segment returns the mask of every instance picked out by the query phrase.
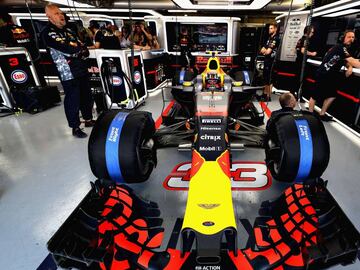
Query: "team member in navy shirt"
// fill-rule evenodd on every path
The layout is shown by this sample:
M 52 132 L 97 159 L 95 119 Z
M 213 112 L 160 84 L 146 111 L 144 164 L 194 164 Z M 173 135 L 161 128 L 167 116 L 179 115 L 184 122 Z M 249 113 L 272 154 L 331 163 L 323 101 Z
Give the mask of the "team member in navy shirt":
M 261 49 L 260 54 L 264 55 L 264 67 L 263 74 L 265 87 L 264 88 L 264 93 L 262 97 L 263 100 L 270 101 L 270 98 L 272 90 L 272 84 L 271 77 L 272 67 L 274 60 L 276 56 L 277 49 L 279 45 L 279 37 L 277 34 L 277 25 L 275 24 L 270 24 L 269 27 L 269 38 Z
M 59 75 L 65 94 L 64 104 L 66 117 L 68 121 L 68 125 L 72 128 L 72 132 L 75 137 L 84 138 L 88 135 L 80 129 L 79 109 L 85 121 L 85 126 L 88 127 L 95 125 L 92 119 L 92 109 L 93 103 L 89 83 L 87 64 L 85 60 L 89 53 L 85 45 L 81 43 L 76 34 L 66 27 L 66 21 L 63 13 L 55 4 L 48 4 L 45 9 L 46 14 L 50 21 L 41 34 L 43 40 L 46 45 L 57 68 Z
M 320 100 L 324 100 L 322 108 L 320 113 L 320 117 L 323 121 L 327 121 L 331 120 L 331 117 L 325 114 L 327 110 L 335 99 L 336 97 L 336 90 L 337 82 L 336 84 L 337 73 L 341 70 L 342 66 L 348 66 L 347 76 L 351 71 L 352 67 L 360 68 L 360 64 L 359 60 L 352 57 L 348 51 L 348 47 L 354 42 L 355 38 L 355 34 L 353 30 L 347 30 L 344 34 L 343 42 L 333 47 L 328 51 L 323 59 L 321 64 L 316 71 L 316 86 L 315 90 L 312 94 L 309 101 L 309 111 L 312 112 L 314 111 L 315 103 Z
M 314 45 L 315 45 L 312 39 L 313 36 L 315 31 L 314 27 L 310 25 L 309 25 L 304 28 L 304 34 L 298 41 L 296 47 L 296 51 L 297 55 L 296 60 L 296 67 L 297 71 L 295 79 L 294 94 L 295 92 L 296 96 L 301 84 L 300 79 L 303 61 L 305 50 L 306 44 L 307 46 L 307 57 L 314 57 L 318 54 L 317 53 L 316 49 Z M 304 74 L 306 74 L 306 64 L 305 67 Z M 308 44 L 305 43 L 308 41 Z

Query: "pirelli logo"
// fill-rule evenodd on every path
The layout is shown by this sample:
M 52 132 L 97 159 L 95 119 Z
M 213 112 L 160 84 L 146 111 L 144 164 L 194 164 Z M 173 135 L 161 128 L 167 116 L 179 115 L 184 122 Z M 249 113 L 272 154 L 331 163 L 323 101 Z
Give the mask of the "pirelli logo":
M 220 118 L 201 118 L 201 123 L 204 124 L 209 124 L 211 125 L 216 124 L 220 124 L 222 123 L 222 119 Z

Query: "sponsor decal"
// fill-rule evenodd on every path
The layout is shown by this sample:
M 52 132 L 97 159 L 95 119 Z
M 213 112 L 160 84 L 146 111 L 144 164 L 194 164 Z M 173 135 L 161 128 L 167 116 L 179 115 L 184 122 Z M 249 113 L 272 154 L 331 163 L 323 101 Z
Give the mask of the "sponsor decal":
M 298 127 L 300 132 L 300 136 L 304 137 L 304 139 L 308 141 L 310 139 L 309 137 L 309 133 L 308 126 L 303 125 L 299 125 Z
M 220 124 L 222 123 L 222 119 L 220 118 L 201 118 L 201 123 L 204 124 Z
M 123 81 L 122 81 L 121 77 L 117 76 L 113 76 L 113 86 L 118 86 L 122 85 Z
M 265 162 L 248 161 L 233 161 L 230 172 L 231 174 L 231 182 L 232 190 L 262 190 L 266 189 L 270 187 L 272 183 L 272 178 L 270 173 L 266 166 Z M 177 165 L 165 179 L 163 183 L 164 188 L 168 190 L 173 190 L 177 191 L 182 190 L 188 190 L 189 186 L 191 166 L 191 162 L 185 162 Z
M 134 74 L 134 81 L 137 85 L 138 84 L 141 82 L 141 73 L 139 71 L 135 71 Z
M 22 70 L 16 70 L 11 73 L 11 77 L 12 81 L 16 82 L 14 83 L 20 83 L 18 84 L 26 82 L 28 77 L 26 73 Z
M 201 140 L 205 140 L 209 141 L 210 140 L 215 142 L 219 140 L 221 140 L 221 136 L 219 135 L 213 135 L 203 134 L 205 135 L 201 135 L 200 138 Z
M 209 210 L 213 209 L 220 206 L 220 204 L 198 204 L 199 207 Z
M 113 127 L 112 128 L 111 133 L 109 137 L 108 141 L 115 142 L 116 142 L 119 136 L 119 128 Z
M 222 100 L 223 98 L 222 96 L 212 95 L 205 95 L 207 96 L 202 96 L 202 100 L 207 101 L 211 100 L 218 101 Z
M 199 149 L 199 151 L 209 152 L 218 151 L 222 151 L 222 147 L 220 146 L 200 146 Z
M 200 130 L 209 131 L 220 131 L 221 129 L 221 127 L 212 127 L 204 126 L 200 126 Z
M 30 42 L 30 39 L 19 39 L 21 40 L 17 40 L 18 45 L 19 44 L 26 43 Z
M 210 221 L 206 221 L 202 223 L 204 226 L 213 226 L 216 224 L 214 222 Z
M 12 33 L 17 34 L 26 33 L 25 29 L 21 28 L 14 28 L 16 29 L 11 29 Z
M 202 266 L 195 266 L 195 270 L 221 270 L 221 266 L 217 265 L 206 265 Z
M 100 71 L 98 67 L 96 66 L 92 66 L 88 68 L 88 72 L 91 73 L 100 73 Z

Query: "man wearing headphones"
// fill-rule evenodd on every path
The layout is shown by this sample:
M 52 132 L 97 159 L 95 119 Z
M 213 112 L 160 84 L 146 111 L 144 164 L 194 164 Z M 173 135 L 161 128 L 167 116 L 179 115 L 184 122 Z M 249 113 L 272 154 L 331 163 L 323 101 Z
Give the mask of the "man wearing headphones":
M 336 45 L 329 50 L 324 57 L 320 66 L 316 71 L 316 87 L 315 91 L 313 91 L 309 101 L 309 111 L 313 113 L 316 101 L 320 100 L 324 100 L 322 108 L 321 107 L 320 118 L 324 121 L 329 121 L 333 118 L 325 114 L 327 110 L 335 99 L 336 97 L 336 85 L 337 73 L 341 70 L 342 66 L 346 65 L 348 67 L 348 71 L 346 72 L 346 76 L 350 76 L 352 67 L 360 68 L 360 63 L 359 59 L 353 58 L 348 51 L 348 47 L 354 42 L 355 38 L 355 34 L 353 30 L 346 30 L 341 44 Z

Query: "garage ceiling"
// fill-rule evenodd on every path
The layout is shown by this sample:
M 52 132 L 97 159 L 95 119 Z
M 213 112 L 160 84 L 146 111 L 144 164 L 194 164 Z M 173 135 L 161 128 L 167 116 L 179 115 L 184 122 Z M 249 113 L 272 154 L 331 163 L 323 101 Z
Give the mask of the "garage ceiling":
M 216 5 L 220 7 L 233 6 L 247 5 L 251 4 L 255 0 L 185 0 L 178 1 L 180 0 L 171 1 L 173 0 L 131 0 L 132 8 L 137 9 L 151 9 L 159 11 L 165 11 L 169 9 L 179 9 L 180 7 L 174 3 L 178 2 L 183 3 L 190 2 L 193 4 L 201 6 L 202 5 Z M 128 8 L 128 0 L 115 1 L 117 0 L 81 0 L 78 2 L 85 3 L 95 3 L 98 5 L 107 6 L 111 5 L 115 8 Z M 285 11 L 289 9 L 290 4 L 290 0 L 273 0 L 263 9 L 270 11 Z M 0 6 L 8 6 L 6 7 L 16 6 L 25 7 L 25 0 L 0 0 Z M 32 7 L 42 7 L 48 2 L 41 0 L 28 0 L 28 4 Z M 305 2 L 305 5 L 311 2 L 310 0 L 294 0 L 293 9 L 303 8 Z M 67 3 L 67 0 L 61 1 L 52 1 L 55 2 L 60 2 Z M 71 3 L 73 1 L 68 1 Z
M 231 6 L 248 5 L 257 0 L 131 0 L 131 5 L 133 10 L 140 9 L 149 9 L 154 10 L 163 15 L 172 16 L 181 16 L 185 15 L 192 16 L 209 16 L 240 17 L 243 22 L 253 22 L 258 23 L 271 22 L 278 15 L 273 13 L 273 11 L 282 12 L 287 12 L 290 6 L 291 0 L 271 0 L 266 6 L 260 10 L 233 10 L 225 8 Z M 10 12 L 26 12 L 25 0 L 0 0 L 1 9 Z M 112 6 L 113 8 L 128 9 L 128 0 L 115 1 L 113 0 L 77 0 L 83 4 L 87 4 L 91 3 L 100 6 Z M 179 13 L 169 12 L 169 10 L 184 10 L 178 5 L 175 4 L 180 2 L 182 4 L 191 1 L 191 4 L 199 5 L 200 6 L 195 13 Z M 42 0 L 27 0 L 30 7 L 33 12 L 43 12 L 43 7 L 49 2 Z M 312 1 L 310 0 L 293 0 L 293 10 L 302 9 Z M 223 8 L 223 10 L 206 10 L 200 7 L 203 5 L 210 5 L 208 4 L 218 6 Z M 72 7 L 72 0 L 53 0 L 51 2 L 68 4 L 68 1 Z

